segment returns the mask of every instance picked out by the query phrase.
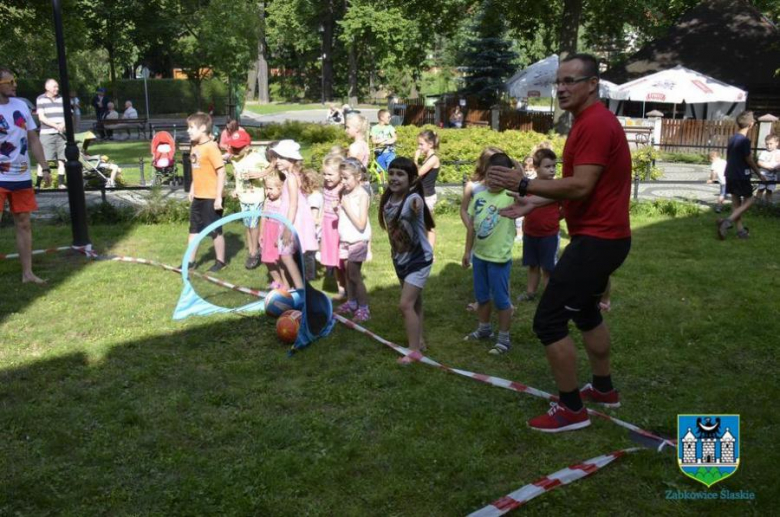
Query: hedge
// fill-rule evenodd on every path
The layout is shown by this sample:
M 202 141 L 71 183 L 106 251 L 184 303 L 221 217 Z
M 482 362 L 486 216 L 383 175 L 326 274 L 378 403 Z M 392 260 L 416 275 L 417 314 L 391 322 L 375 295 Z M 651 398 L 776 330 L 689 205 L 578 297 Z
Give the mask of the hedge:
M 509 156 L 521 162 L 529 155 L 534 147 L 543 142 L 549 142 L 557 156 L 561 159 L 565 138 L 559 135 L 513 130 L 498 132 L 488 128 L 476 127 L 464 129 L 443 129 L 431 125 L 423 127 L 403 126 L 396 128 L 398 138 L 396 146 L 397 155 L 412 158 L 417 147 L 417 136 L 425 129 L 433 130 L 440 136 L 440 146 L 438 152 L 442 165 L 438 179 L 439 183 L 461 183 L 465 174 L 470 176 L 481 153 L 486 147 L 492 146 L 504 149 Z M 292 139 L 303 145 L 310 145 L 312 150 L 311 165 L 319 171 L 323 159 L 335 145 L 345 149 L 350 145 L 350 140 L 341 126 L 296 122 L 286 122 L 281 124 L 269 124 L 259 128 L 246 128 L 253 139 L 266 140 Z M 659 153 L 650 146 L 638 151 L 632 152 L 632 165 L 642 180 L 656 179 L 662 175 L 661 170 L 654 165 Z M 460 165 L 452 164 L 456 161 L 467 162 Z
M 425 127 L 401 126 L 396 128 L 398 137 L 396 148 L 397 155 L 412 157 L 417 147 L 417 136 L 424 130 L 429 129 L 434 131 L 440 136 L 440 144 L 438 152 L 442 165 L 438 179 L 442 183 L 461 183 L 464 173 L 470 175 L 479 156 L 485 147 L 494 146 L 505 150 L 509 156 L 521 162 L 538 143 L 549 141 L 557 155 L 561 156 L 565 138 L 555 135 L 549 135 L 533 132 L 511 130 L 500 132 L 486 128 L 478 127 L 463 129 L 443 129 L 430 125 Z M 350 141 L 342 131 L 342 136 L 337 140 L 317 144 L 312 147 L 312 158 L 318 166 L 333 145 L 349 146 Z M 449 162 L 464 161 L 470 162 L 459 166 Z
M 149 79 L 148 88 L 150 107 L 150 116 L 175 113 L 193 113 L 198 110 L 196 97 L 193 83 L 187 80 L 167 79 Z M 117 111 L 123 112 L 125 100 L 131 100 L 142 118 L 146 113 L 143 79 L 117 80 L 118 101 L 114 99 Z M 225 115 L 228 88 L 226 83 L 218 79 L 203 80 L 201 85 L 202 101 L 200 109 L 205 111 L 213 101 L 216 115 Z M 37 96 L 44 92 L 45 79 L 18 79 L 17 96 L 29 99 L 34 103 Z M 96 88 L 83 86 L 75 87 L 82 106 L 82 114 L 93 114 L 90 103 Z M 101 84 L 108 89 L 108 95 L 113 98 L 113 91 L 109 84 Z

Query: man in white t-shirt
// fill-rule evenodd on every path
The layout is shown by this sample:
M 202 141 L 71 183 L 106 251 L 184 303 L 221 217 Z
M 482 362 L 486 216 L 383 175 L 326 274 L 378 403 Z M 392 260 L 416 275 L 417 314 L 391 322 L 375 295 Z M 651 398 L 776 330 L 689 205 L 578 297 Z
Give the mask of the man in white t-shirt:
M 47 183 L 51 181 L 50 170 L 36 130 L 36 124 L 26 104 L 16 97 L 17 84 L 14 75 L 9 69 L 0 67 L 0 218 L 7 199 L 15 223 L 16 241 L 22 267 L 22 283 L 45 283 L 32 272 L 32 236 L 30 218 L 30 213 L 37 209 L 31 174 L 31 166 L 28 154 L 28 150 L 32 153 L 38 163 L 43 164 L 42 172 Z
M 128 99 L 125 104 L 125 110 L 122 116 L 123 119 L 138 119 L 138 112 L 133 106 L 132 102 Z

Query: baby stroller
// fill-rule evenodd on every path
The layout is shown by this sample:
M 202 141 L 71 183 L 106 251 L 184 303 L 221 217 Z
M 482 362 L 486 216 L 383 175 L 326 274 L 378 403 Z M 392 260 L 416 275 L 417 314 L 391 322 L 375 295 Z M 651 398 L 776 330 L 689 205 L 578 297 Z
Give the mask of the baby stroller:
M 175 154 L 176 146 L 174 137 L 168 131 L 162 131 L 155 134 L 151 143 L 152 161 L 152 165 L 155 170 L 153 185 L 161 185 L 167 183 L 173 185 L 177 184 Z
M 83 177 L 85 187 L 101 188 L 106 187 L 111 188 L 116 186 L 115 179 L 121 173 L 121 169 L 115 164 L 109 162 L 108 156 L 92 156 L 87 154 L 89 146 L 96 137 L 90 130 L 76 135 L 77 141 L 81 141 L 82 145 L 79 149 L 81 162 L 83 167 Z

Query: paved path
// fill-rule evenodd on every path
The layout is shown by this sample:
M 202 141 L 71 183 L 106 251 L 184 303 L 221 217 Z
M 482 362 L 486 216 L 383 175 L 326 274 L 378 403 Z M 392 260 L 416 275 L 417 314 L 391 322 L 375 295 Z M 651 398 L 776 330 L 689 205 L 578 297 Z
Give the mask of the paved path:
M 256 122 L 265 124 L 270 123 L 281 123 L 287 121 L 295 121 L 321 123 L 325 121 L 328 113 L 328 109 L 310 109 L 308 110 L 301 110 L 284 112 L 265 115 L 260 115 L 247 110 L 242 113 L 242 119 L 248 119 Z M 377 115 L 378 109 L 374 108 L 359 108 L 360 113 L 367 118 L 370 123 L 377 123 Z

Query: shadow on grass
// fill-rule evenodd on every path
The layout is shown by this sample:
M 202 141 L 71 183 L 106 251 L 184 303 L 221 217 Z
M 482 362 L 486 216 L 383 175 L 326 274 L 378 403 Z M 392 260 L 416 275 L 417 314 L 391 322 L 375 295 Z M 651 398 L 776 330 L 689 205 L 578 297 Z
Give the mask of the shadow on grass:
M 456 378 L 421 366 L 396 367 L 393 354 L 344 327 L 289 360 L 275 338 L 271 319 L 230 316 L 197 321 L 175 332 L 122 342 L 97 359 L 77 351 L 0 372 L 1 423 L 6 435 L 0 447 L 5 463 L 0 513 L 67 514 L 121 513 L 299 515 L 390 513 L 401 515 L 446 515 L 474 510 L 524 484 L 581 460 L 629 445 L 622 430 L 606 423 L 594 423 L 595 429 L 561 436 L 540 436 L 524 428 L 523 420 L 544 410 L 544 402 Z M 702 215 L 637 226 L 631 256 L 614 277 L 613 312 L 606 317 L 614 337 L 614 375 L 625 403 L 619 417 L 647 428 L 675 429 L 677 412 L 742 413 L 744 428 L 743 470 L 717 487 L 757 492 L 756 502 L 719 502 L 718 510 L 768 510 L 772 461 L 762 451 L 772 449 L 774 432 L 768 407 L 772 405 L 768 366 L 776 362 L 777 311 L 776 280 L 777 220 L 752 218 L 754 239 L 716 242 L 712 215 Z M 426 331 L 431 356 L 442 362 L 554 390 L 543 352 L 529 328 L 534 305 L 519 306 L 512 331 L 514 349 L 504 357 L 492 358 L 485 347 L 461 341 L 477 320 L 464 307 L 471 299 L 471 275 L 459 266 L 460 253 L 448 253 L 438 261 L 425 293 Z M 683 507 L 663 497 L 665 489 L 699 490 L 678 471 L 672 456 L 648 455 L 624 460 L 589 480 L 550 494 L 529 506 L 540 511 L 587 512 L 606 503 L 618 513 L 698 514 L 698 506 Z M 370 293 L 373 318 L 366 326 L 403 345 L 403 326 L 397 308 L 399 292 L 390 261 L 384 257 L 366 265 L 366 274 L 383 280 Z M 444 250 L 461 235 L 460 229 L 442 229 L 439 242 Z M 374 257 L 388 256 L 387 238 L 381 233 L 374 242 Z M 518 295 L 526 277 L 519 265 L 513 269 L 512 289 Z M 18 312 L 36 297 L 10 302 Z M 580 377 L 587 380 L 587 366 L 581 355 Z

